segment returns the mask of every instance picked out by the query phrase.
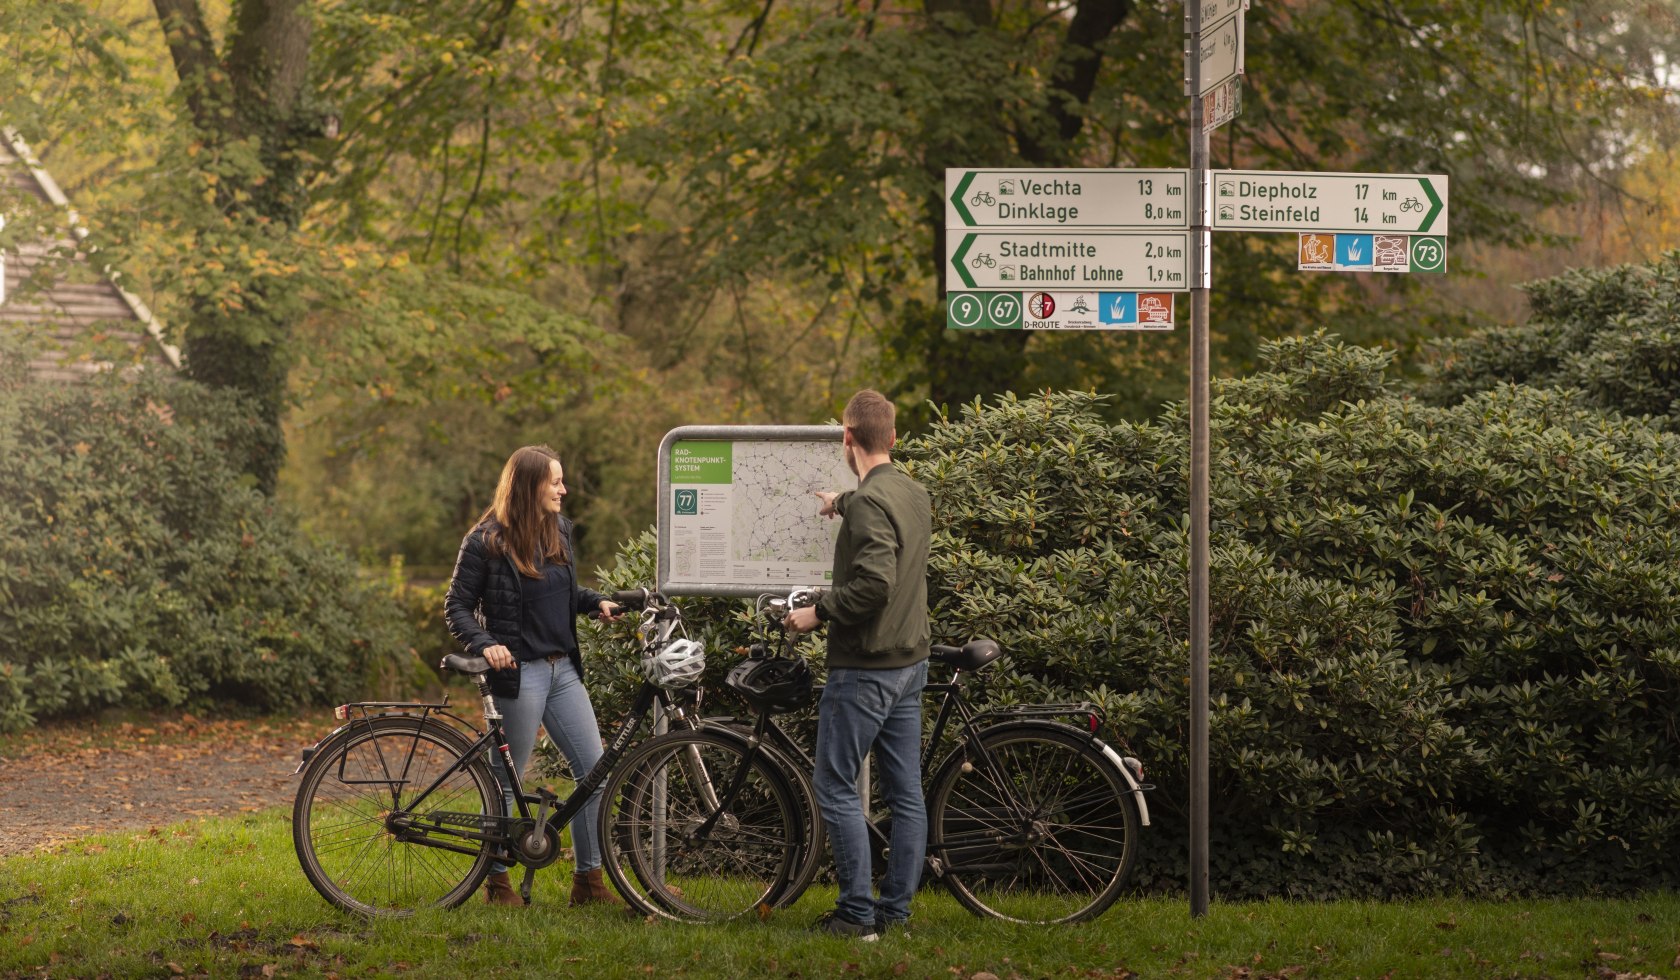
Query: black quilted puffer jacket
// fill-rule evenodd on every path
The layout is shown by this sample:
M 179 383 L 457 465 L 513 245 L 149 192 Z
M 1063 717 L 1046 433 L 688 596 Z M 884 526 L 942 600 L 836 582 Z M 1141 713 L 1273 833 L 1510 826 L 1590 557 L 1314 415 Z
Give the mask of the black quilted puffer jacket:
M 493 523 L 484 521 L 468 532 L 462 543 L 445 600 L 445 618 L 450 632 L 469 655 L 481 655 L 487 647 L 498 644 L 506 646 L 517 660 L 524 658 L 521 631 L 524 615 L 519 573 L 509 556 L 491 557 L 484 536 Z M 594 610 L 607 597 L 577 584 L 578 563 L 572 541 L 572 524 L 565 517 L 558 518 L 573 568 L 572 609 L 575 615 Z M 514 669 L 490 671 L 489 676 L 493 694 L 498 697 L 518 697 L 521 664 Z M 572 661 L 582 676 L 581 658 L 574 653 Z

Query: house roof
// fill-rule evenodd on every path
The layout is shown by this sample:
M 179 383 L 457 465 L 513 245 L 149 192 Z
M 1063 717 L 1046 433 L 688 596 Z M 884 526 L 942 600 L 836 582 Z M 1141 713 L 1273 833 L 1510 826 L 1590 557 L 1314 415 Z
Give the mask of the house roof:
M 64 234 L 54 239 L 24 242 L 1 254 L 0 330 L 13 325 L 29 325 L 43 332 L 51 342 L 30 364 L 31 374 L 42 381 L 76 381 L 114 366 L 90 350 L 110 351 L 115 344 L 138 353 L 142 363 L 180 368 L 180 350 L 164 342 L 160 326 L 145 303 L 117 283 L 115 272 L 93 260 L 79 246 L 88 233 L 59 187 L 13 130 L 0 128 L 0 183 L 65 211 Z M 40 291 L 21 288 L 44 265 L 54 267 L 50 281 Z M 73 262 L 67 265 L 58 256 L 74 254 Z

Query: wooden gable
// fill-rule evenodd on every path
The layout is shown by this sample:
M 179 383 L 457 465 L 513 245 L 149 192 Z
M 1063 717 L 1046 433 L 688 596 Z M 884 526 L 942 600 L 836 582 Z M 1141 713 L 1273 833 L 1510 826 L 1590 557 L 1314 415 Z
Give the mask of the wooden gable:
M 96 264 L 79 246 L 86 233 L 56 183 L 35 161 L 27 146 L 9 129 L 0 130 L 0 177 L 12 192 L 44 202 L 63 213 L 62 235 L 52 239 L 22 242 L 0 253 L 0 330 L 23 327 L 46 338 L 47 347 L 29 363 L 32 377 L 49 382 L 77 381 L 104 370 L 138 364 L 176 369 L 182 364 L 178 349 L 163 342 L 160 327 L 143 301 L 118 285 L 109 269 Z M 44 285 L 35 276 L 44 268 L 50 271 Z

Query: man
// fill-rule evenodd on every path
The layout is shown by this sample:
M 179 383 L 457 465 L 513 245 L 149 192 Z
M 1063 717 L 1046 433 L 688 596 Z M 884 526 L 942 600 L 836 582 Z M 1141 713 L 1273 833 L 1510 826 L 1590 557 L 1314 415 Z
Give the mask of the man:
M 813 606 L 789 611 L 783 624 L 800 633 L 828 623 L 828 676 L 820 704 L 816 749 L 815 794 L 829 834 L 840 886 L 837 907 L 817 921 L 818 931 L 874 942 L 883 930 L 904 925 L 923 867 L 927 828 L 919 760 L 923 693 L 930 645 L 926 575 L 931 533 L 931 501 L 922 486 L 893 467 L 890 451 L 896 440 L 894 404 L 879 393 L 865 388 L 852 397 L 843 412 L 843 451 L 849 467 L 860 477 L 858 489 L 841 494 L 818 492 L 822 516 L 843 518 L 835 548 L 833 587 Z M 870 748 L 874 748 L 883 796 L 892 811 L 890 851 L 878 901 L 872 897 L 870 841 L 857 783 Z

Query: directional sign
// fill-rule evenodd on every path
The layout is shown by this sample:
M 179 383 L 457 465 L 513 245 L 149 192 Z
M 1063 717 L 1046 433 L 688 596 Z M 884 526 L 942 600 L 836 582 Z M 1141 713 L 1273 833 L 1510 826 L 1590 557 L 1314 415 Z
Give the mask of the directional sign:
M 1153 228 L 1188 229 L 1188 172 L 1186 170 L 1103 169 L 1024 169 L 990 170 L 950 169 L 946 171 L 946 225 L 952 229 L 996 227 L 1149 229 Z
M 1197 33 L 1203 33 L 1234 13 L 1248 9 L 1248 0 L 1203 0 L 1200 6 L 1201 22 L 1195 29 Z
M 1447 177 L 1439 175 L 1376 174 L 1262 171 L 1212 171 L 1214 202 L 1213 226 L 1214 230 L 1370 232 L 1448 234 Z
M 1242 72 L 1244 66 L 1245 18 L 1240 11 L 1235 15 L 1196 35 L 1196 50 L 1200 63 L 1199 88 L 1195 95 L 1201 96 Z
M 1188 281 L 1188 232 L 1114 233 L 1030 231 L 1012 232 L 953 232 L 947 235 L 946 286 L 948 290 L 1003 289 L 1185 289 Z

